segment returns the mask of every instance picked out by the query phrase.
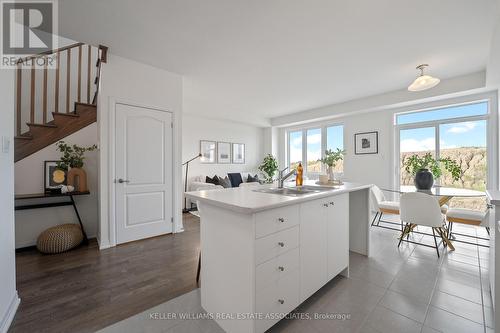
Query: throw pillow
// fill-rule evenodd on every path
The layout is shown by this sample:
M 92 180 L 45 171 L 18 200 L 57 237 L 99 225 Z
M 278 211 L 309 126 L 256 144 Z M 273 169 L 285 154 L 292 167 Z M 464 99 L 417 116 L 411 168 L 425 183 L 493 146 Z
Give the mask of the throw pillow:
M 252 177 L 249 173 L 248 175 L 247 180 L 247 182 L 251 183 L 249 182 L 260 182 L 259 178 L 257 174 L 254 174 L 256 175 Z
M 242 177 L 240 173 L 228 173 L 229 179 L 231 183 L 232 187 L 239 187 L 239 185 L 243 182 Z
M 217 176 L 215 174 L 213 178 L 211 178 L 207 176 L 206 177 L 205 181 L 206 183 L 210 183 L 216 185 L 218 185 L 219 181 Z
M 219 185 L 221 185 L 225 188 L 232 188 L 231 183 L 228 177 L 227 176 L 224 178 L 218 177 L 219 183 Z

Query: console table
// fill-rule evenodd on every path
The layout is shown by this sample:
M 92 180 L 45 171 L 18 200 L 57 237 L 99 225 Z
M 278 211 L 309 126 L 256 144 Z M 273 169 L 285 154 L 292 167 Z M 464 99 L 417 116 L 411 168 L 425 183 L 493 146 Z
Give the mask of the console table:
M 22 200 L 39 199 L 62 198 L 69 198 L 69 201 L 65 200 L 54 202 L 50 202 L 34 204 L 21 204 L 15 206 L 15 210 L 22 210 L 35 209 L 55 207 L 66 206 L 72 206 L 74 210 L 81 228 L 83 236 L 83 243 L 86 244 L 88 243 L 88 239 L 82 223 L 81 218 L 75 203 L 74 196 L 89 195 L 90 193 L 89 191 L 81 192 L 75 192 L 77 191 L 63 194 L 61 193 L 56 194 L 48 193 L 26 194 L 20 195 L 16 195 L 15 198 L 16 202 Z

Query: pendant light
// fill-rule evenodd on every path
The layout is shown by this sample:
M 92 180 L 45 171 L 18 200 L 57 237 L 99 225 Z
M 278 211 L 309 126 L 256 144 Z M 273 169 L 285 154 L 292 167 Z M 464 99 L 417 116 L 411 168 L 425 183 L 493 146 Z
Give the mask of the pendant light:
M 430 65 L 427 64 L 422 64 L 416 67 L 416 69 L 421 71 L 420 72 L 420 76 L 418 76 L 408 88 L 408 91 L 415 92 L 426 90 L 436 86 L 440 81 L 440 79 L 432 77 L 432 76 L 424 74 L 424 69 Z

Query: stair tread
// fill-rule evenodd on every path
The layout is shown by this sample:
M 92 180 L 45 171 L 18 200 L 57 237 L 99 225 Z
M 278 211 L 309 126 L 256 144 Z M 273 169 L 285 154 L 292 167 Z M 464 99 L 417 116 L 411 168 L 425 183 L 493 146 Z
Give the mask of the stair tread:
M 47 123 L 45 124 L 28 123 L 27 123 L 28 126 L 44 127 L 51 128 L 56 128 L 58 127 L 54 124 Z
M 34 139 L 33 138 L 31 135 L 27 135 L 21 134 L 23 135 L 15 136 L 15 139 L 30 140 Z
M 75 113 L 76 112 L 67 113 L 52 112 L 53 115 L 58 115 L 72 117 L 78 117 L 81 116 Z

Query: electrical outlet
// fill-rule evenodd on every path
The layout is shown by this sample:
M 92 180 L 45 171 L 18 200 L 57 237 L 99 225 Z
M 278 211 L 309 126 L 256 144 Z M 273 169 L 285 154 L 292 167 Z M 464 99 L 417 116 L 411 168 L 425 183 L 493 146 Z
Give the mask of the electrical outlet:
M 6 136 L 2 136 L 2 152 L 5 153 L 9 153 L 10 147 L 10 139 Z

